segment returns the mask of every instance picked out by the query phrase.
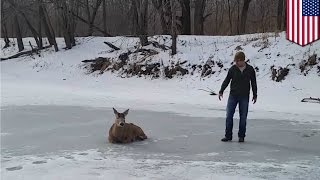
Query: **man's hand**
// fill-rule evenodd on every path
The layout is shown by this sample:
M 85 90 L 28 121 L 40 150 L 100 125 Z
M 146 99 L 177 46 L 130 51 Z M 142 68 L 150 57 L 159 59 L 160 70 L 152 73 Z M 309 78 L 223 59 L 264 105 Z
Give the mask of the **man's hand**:
M 253 97 L 252 100 L 254 105 L 256 103 L 257 99 L 257 97 Z
M 219 98 L 220 102 L 223 97 L 223 93 L 219 93 Z

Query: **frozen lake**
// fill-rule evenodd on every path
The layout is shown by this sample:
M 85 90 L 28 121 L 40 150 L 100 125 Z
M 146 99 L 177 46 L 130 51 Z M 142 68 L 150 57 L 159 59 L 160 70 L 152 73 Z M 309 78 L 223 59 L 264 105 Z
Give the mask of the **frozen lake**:
M 130 109 L 127 121 L 137 124 L 144 130 L 148 137 L 146 141 L 123 145 L 114 145 L 107 142 L 108 131 L 114 120 L 112 108 L 100 108 L 65 106 L 6 106 L 1 108 L 1 172 L 3 179 L 104 179 L 108 177 L 112 179 L 124 178 L 131 179 L 175 179 L 179 178 L 188 179 L 271 179 L 317 179 L 320 175 L 320 126 L 313 124 L 303 124 L 291 121 L 284 121 L 268 119 L 248 119 L 246 143 L 238 143 L 237 133 L 238 119 L 234 121 L 234 141 L 225 143 L 220 141 L 224 134 L 224 118 L 188 117 L 166 112 L 141 111 Z M 71 174 L 81 172 L 77 178 Z M 120 113 L 126 109 L 117 109 Z

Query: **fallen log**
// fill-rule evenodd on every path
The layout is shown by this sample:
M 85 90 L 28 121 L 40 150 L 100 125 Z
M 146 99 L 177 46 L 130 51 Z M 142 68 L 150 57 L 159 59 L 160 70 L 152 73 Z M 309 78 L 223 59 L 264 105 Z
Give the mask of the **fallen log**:
M 120 48 L 116 46 L 109 42 L 103 42 L 111 48 L 115 50 L 120 50 Z
M 80 61 L 86 63 L 91 62 L 95 62 L 99 61 L 100 62 L 104 61 L 108 61 L 111 59 L 103 57 L 99 57 L 95 59 L 86 60 Z
M 27 51 L 20 52 L 16 54 L 5 58 L 1 58 L 1 61 L 3 61 L 11 59 L 17 58 L 24 55 L 30 55 L 34 53 L 36 53 L 40 50 L 46 49 L 52 46 L 53 45 L 49 45 L 47 46 L 46 46 L 42 48 L 38 48 Z
M 320 103 L 320 98 L 316 98 L 308 97 L 310 98 L 305 98 L 301 100 L 301 102 L 305 102 L 314 103 Z
M 169 50 L 170 48 L 170 47 L 163 44 L 159 44 L 158 42 L 154 41 L 150 41 L 150 42 L 154 47 L 159 48 L 163 50 Z

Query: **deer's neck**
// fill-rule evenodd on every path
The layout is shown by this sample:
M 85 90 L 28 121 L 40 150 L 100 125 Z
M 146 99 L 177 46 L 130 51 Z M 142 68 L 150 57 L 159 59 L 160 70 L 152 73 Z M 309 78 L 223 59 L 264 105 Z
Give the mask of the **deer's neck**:
M 124 127 L 119 127 L 115 122 L 114 126 L 114 130 L 113 128 L 114 132 L 113 130 L 114 134 L 116 135 L 120 135 L 124 133 L 122 132 L 125 132 L 126 125 L 125 123 Z

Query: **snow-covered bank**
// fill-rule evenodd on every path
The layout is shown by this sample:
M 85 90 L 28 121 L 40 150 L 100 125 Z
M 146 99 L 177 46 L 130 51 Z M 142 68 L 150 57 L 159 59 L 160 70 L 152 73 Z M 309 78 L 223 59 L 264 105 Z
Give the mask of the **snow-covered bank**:
M 51 49 L 43 51 L 40 55 L 28 56 L 1 62 L 1 105 L 49 104 L 64 105 L 77 105 L 86 106 L 132 108 L 159 111 L 172 111 L 192 116 L 212 116 L 223 117 L 229 88 L 227 88 L 223 101 L 219 102 L 216 96 L 209 96 L 207 92 L 199 90 L 209 88 L 218 91 L 232 60 L 234 54 L 240 46 L 246 54 L 250 64 L 257 68 L 258 94 L 258 102 L 254 105 L 250 105 L 250 118 L 262 118 L 285 119 L 303 122 L 319 122 L 319 104 L 313 103 L 303 103 L 299 101 L 306 97 L 320 97 L 320 78 L 317 71 L 317 66 L 310 67 L 306 77 L 299 68 L 299 64 L 313 54 L 320 55 L 320 42 L 316 42 L 311 45 L 303 47 L 291 43 L 285 39 L 285 34 L 281 32 L 280 37 L 276 37 L 272 34 L 265 35 L 257 34 L 229 37 L 180 36 L 178 43 L 178 55 L 170 57 L 170 50 L 164 51 L 150 45 L 146 48 L 158 50 L 159 54 L 147 58 L 145 63 L 158 62 L 165 64 L 187 61 L 184 66 L 192 72 L 192 67 L 187 66 L 195 64 L 202 65 L 212 60 L 215 64 L 210 67 L 215 73 L 202 78 L 200 69 L 196 69 L 192 75 L 176 76 L 171 79 L 161 78 L 151 80 L 151 77 L 140 77 L 122 78 L 118 76 L 124 69 L 115 72 L 107 71 L 101 75 L 97 72 L 88 75 L 81 61 L 98 57 L 108 57 L 116 60 L 121 53 L 136 49 L 138 43 L 136 38 L 116 37 L 112 38 L 96 37 L 78 38 L 78 45 L 67 51 L 62 49 L 56 53 Z M 271 66 L 278 67 L 287 67 L 291 70 L 282 82 L 271 81 Z M 166 36 L 157 36 L 150 38 L 162 44 L 170 45 L 170 39 Z M 119 51 L 110 52 L 110 48 L 102 42 L 111 42 L 122 49 Z M 15 53 L 15 48 L 2 50 L 2 57 L 8 56 Z M 142 55 L 131 55 L 128 62 L 132 63 L 140 61 Z M 61 48 L 63 43 L 62 39 L 58 39 Z M 28 41 L 33 39 L 24 39 Z
M 320 176 L 318 147 L 320 117 L 319 104 L 300 102 L 303 97 L 320 97 L 320 80 L 318 72 L 319 59 L 315 59 L 318 65 L 308 66 L 302 73 L 299 64 L 315 53 L 319 57 L 320 41 L 304 48 L 286 41 L 283 32 L 280 37 L 257 34 L 231 37 L 213 37 L 179 36 L 178 55 L 171 57 L 168 50 L 164 51 L 151 46 L 145 47 L 160 52 L 139 63 L 162 63 L 166 66 L 186 61 L 182 66 L 192 72 L 183 76 L 177 75 L 170 79 L 163 76 L 153 80 L 150 76 L 123 78 L 126 66 L 121 67 L 117 72 L 105 71 L 102 75 L 97 72 L 88 74 L 83 60 L 105 57 L 117 61 L 120 54 L 137 49 L 137 39 L 120 37 L 107 38 L 103 37 L 95 37 L 77 38 L 77 46 L 70 50 L 62 50 L 63 39 L 57 39 L 61 51 L 55 52 L 51 49 L 44 50 L 38 55 L 27 56 L 1 62 L 1 111 L 2 115 L 1 138 L 4 147 L 1 147 L 1 179 L 166 179 L 315 179 Z M 250 104 L 248 131 L 250 135 L 246 144 L 231 143 L 225 144 L 219 141 L 223 134 L 224 120 L 215 117 L 225 117 L 225 108 L 229 89 L 228 87 L 222 101 L 206 92 L 199 90 L 209 88 L 218 91 L 230 65 L 234 54 L 241 47 L 257 71 L 258 89 L 258 102 L 254 105 Z M 106 143 L 106 133 L 113 117 L 111 106 L 121 110 L 130 108 L 130 119 L 134 116 L 145 129 L 150 138 L 147 142 L 125 146 Z M 271 66 L 290 68 L 289 73 L 282 82 L 271 81 Z M 204 66 L 210 62 L 215 62 L 210 64 L 211 74 L 201 78 L 203 68 L 193 69 L 194 65 Z M 131 54 L 128 60 L 128 65 L 139 62 L 144 56 L 140 54 Z M 170 45 L 170 39 L 164 36 L 150 38 L 162 44 Z M 2 50 L 1 57 L 6 57 L 16 53 L 16 47 Z M 102 42 L 111 42 L 122 49 L 114 52 Z M 182 117 L 167 113 L 167 111 L 185 115 L 192 117 Z M 21 105 L 45 105 L 33 107 Z M 68 106 L 77 106 L 76 111 Z M 134 110 L 152 110 L 138 112 Z M 172 158 L 172 154 L 181 156 Z M 46 105 L 60 105 L 46 107 Z

